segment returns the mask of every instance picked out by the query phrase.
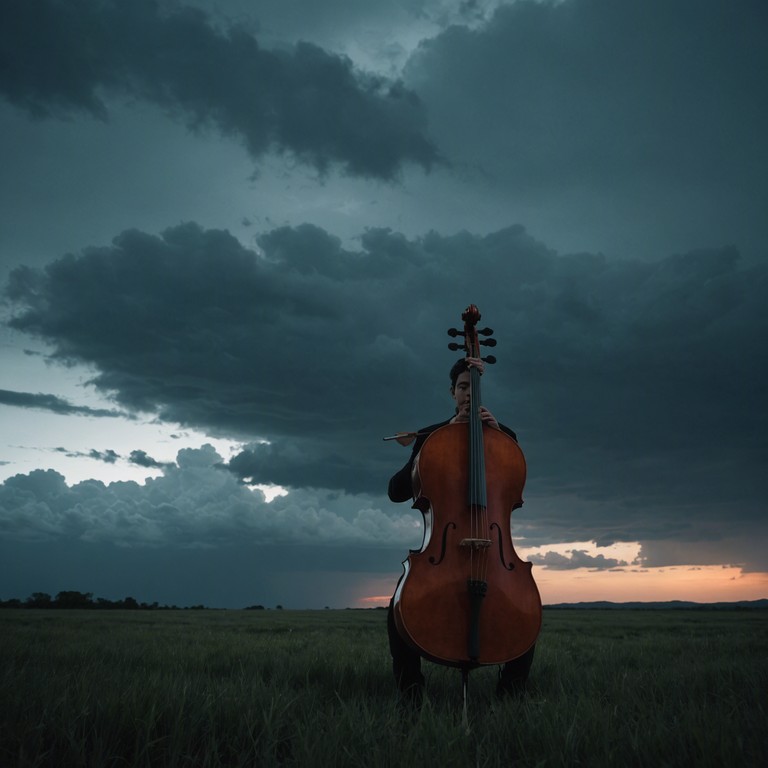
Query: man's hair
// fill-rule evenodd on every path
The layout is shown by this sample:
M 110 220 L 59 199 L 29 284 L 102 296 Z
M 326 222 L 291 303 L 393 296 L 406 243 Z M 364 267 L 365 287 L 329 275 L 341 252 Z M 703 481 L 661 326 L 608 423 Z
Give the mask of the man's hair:
M 451 389 L 455 389 L 456 383 L 459 376 L 465 371 L 469 370 L 469 367 L 465 358 L 461 358 L 453 365 L 450 371 Z

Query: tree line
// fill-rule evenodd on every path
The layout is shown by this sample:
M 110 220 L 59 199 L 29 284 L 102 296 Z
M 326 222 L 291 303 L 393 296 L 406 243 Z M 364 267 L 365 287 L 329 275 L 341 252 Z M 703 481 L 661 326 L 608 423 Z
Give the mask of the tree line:
M 156 601 L 152 603 L 140 602 L 130 596 L 120 600 L 109 600 L 101 597 L 93 598 L 93 593 L 85 593 L 77 591 L 61 591 L 54 597 L 47 593 L 41 592 L 35 592 L 23 601 L 17 598 L 12 598 L 8 600 L 0 600 L 0 608 L 11 609 L 31 608 L 42 609 L 107 609 L 140 610 L 178 610 L 180 606 L 172 605 L 161 605 Z M 206 609 L 205 605 L 194 605 L 183 608 L 196 609 Z
M 6 600 L 0 599 L 0 609 L 105 609 L 138 610 L 208 610 L 207 606 L 200 604 L 180 607 L 176 605 L 161 605 L 156 601 L 152 603 L 140 602 L 130 596 L 120 600 L 110 600 L 100 597 L 93 599 L 93 593 L 74 591 L 61 591 L 54 597 L 44 592 L 34 592 L 24 600 L 13 598 Z M 263 604 L 245 606 L 245 610 L 267 610 Z M 274 609 L 283 610 L 282 604 L 277 604 Z

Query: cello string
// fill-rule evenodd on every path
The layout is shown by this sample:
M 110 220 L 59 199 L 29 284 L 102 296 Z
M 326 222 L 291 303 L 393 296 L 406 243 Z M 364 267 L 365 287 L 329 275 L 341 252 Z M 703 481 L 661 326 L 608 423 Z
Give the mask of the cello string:
M 471 419 L 471 432 L 473 464 L 472 481 L 474 485 L 473 492 L 474 503 L 472 509 L 472 538 L 479 538 L 479 517 L 482 500 L 481 487 L 482 478 L 481 463 L 482 455 L 478 437 L 480 430 L 480 415 L 479 411 L 480 405 L 479 399 L 480 391 L 480 374 L 477 368 L 473 367 L 470 375 L 472 383 L 470 391 Z M 481 559 L 479 552 L 478 557 L 473 559 L 472 578 L 477 579 L 481 576 L 476 560 Z M 476 547 L 472 546 L 473 552 Z
M 470 538 L 474 537 L 474 525 L 476 496 L 475 475 L 476 471 L 475 462 L 474 427 L 473 419 L 474 401 L 474 380 L 471 367 L 469 368 L 470 380 L 470 397 L 469 420 L 469 439 L 468 443 L 469 455 L 469 532 Z M 469 579 L 474 578 L 474 547 L 470 546 L 470 566 Z M 472 351 L 468 348 L 468 355 L 471 356 Z
M 476 459 L 475 486 L 477 505 L 473 515 L 473 530 L 472 534 L 475 539 L 485 539 L 487 509 L 484 452 L 483 427 L 480 415 L 481 398 L 480 373 L 478 369 L 473 367 L 471 395 L 473 420 L 473 449 Z M 474 569 L 473 578 L 480 581 L 485 581 L 486 573 L 487 553 L 482 545 L 479 545 L 478 553 Z M 474 356 L 479 356 L 479 352 L 475 349 Z
M 475 515 L 475 530 L 473 535 L 479 539 L 485 539 L 487 535 L 487 492 L 485 472 L 483 427 L 479 412 L 481 404 L 480 372 L 474 368 L 474 379 L 472 392 L 474 398 L 473 411 L 476 415 L 475 444 L 475 454 L 482 469 L 478 471 L 476 480 L 478 493 L 478 498 L 482 501 Z M 478 562 L 475 575 L 477 579 L 483 581 L 487 581 L 487 568 L 488 554 L 486 548 L 481 546 L 478 555 Z M 479 356 L 477 349 L 475 354 Z

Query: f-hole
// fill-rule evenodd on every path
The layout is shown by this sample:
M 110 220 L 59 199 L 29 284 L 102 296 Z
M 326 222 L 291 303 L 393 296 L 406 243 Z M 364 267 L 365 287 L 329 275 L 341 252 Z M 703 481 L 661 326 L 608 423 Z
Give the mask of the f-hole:
M 441 551 L 438 559 L 436 561 L 433 555 L 429 557 L 429 562 L 433 565 L 439 565 L 444 558 L 446 552 L 447 544 L 447 534 L 449 527 L 455 529 L 457 525 L 452 522 L 448 522 L 444 528 L 442 535 L 442 540 Z
M 513 561 L 511 561 L 507 564 L 503 548 L 502 534 L 501 529 L 497 522 L 493 522 L 490 527 L 492 529 L 496 528 L 498 530 L 498 534 L 499 556 L 501 563 L 506 570 L 510 571 L 514 570 L 515 565 Z

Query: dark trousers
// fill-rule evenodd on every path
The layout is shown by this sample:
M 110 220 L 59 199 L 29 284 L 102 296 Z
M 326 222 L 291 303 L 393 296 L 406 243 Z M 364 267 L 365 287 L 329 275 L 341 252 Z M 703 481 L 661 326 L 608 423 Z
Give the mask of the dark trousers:
M 421 655 L 407 644 L 400 635 L 394 622 L 392 601 L 390 601 L 387 618 L 387 625 L 390 650 L 392 658 L 394 677 L 399 690 L 404 693 L 420 690 L 424 684 L 424 678 L 421 672 Z M 506 663 L 501 671 L 499 679 L 499 693 L 508 692 L 523 692 L 533 660 L 535 649 L 535 644 L 522 656 Z

